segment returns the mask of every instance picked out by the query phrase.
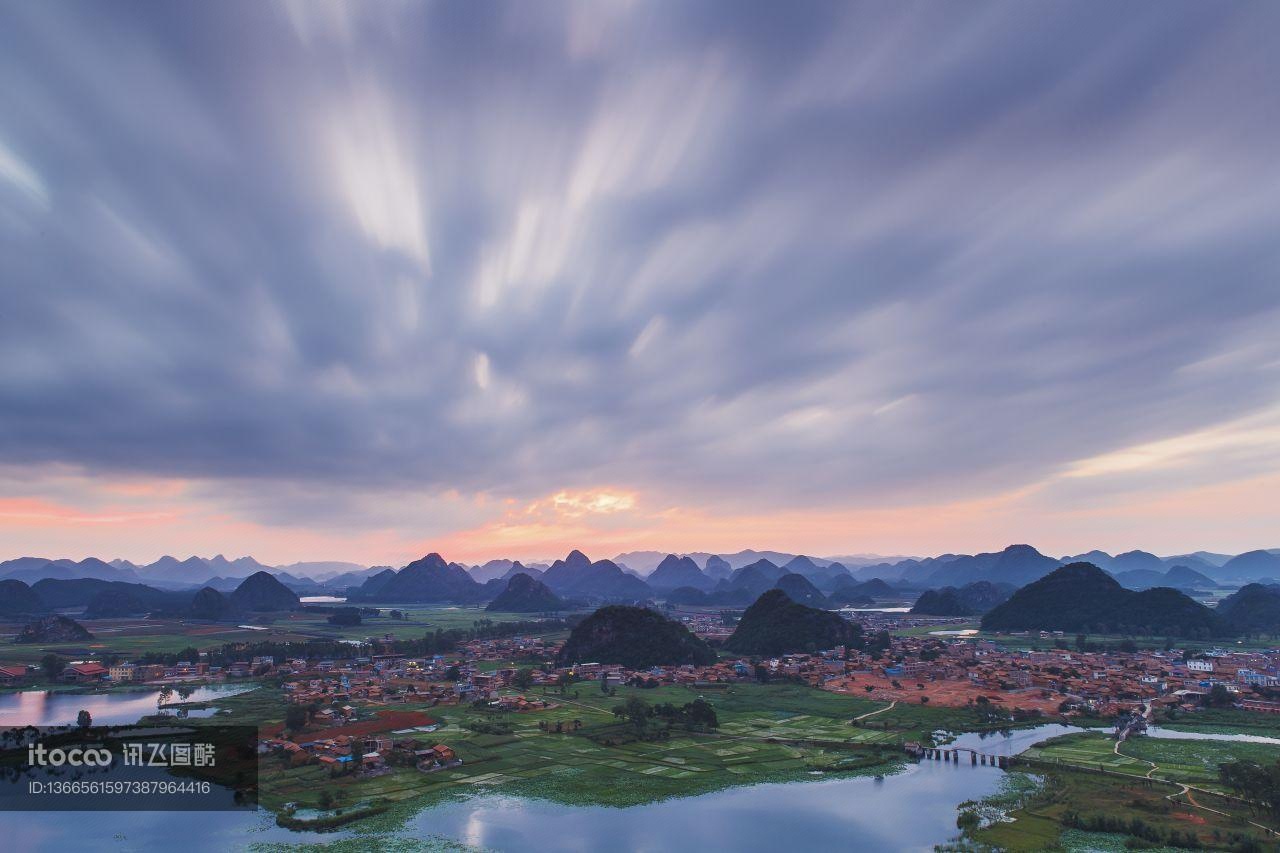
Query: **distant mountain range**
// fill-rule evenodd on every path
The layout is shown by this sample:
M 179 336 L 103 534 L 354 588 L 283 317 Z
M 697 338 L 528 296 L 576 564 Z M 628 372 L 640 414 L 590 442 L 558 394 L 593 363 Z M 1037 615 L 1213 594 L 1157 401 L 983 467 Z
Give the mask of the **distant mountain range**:
M 772 551 L 747 550 L 716 555 L 705 552 L 694 552 L 676 556 L 689 558 L 704 569 L 713 557 L 726 563 L 730 569 L 736 569 L 762 560 L 768 560 L 776 565 L 784 565 L 803 555 Z M 659 551 L 633 551 L 620 554 L 613 558 L 613 562 L 631 569 L 646 579 L 670 554 Z M 831 557 L 806 557 L 819 566 L 826 566 L 837 562 L 849 567 L 890 563 L 908 559 L 904 556 L 887 556 L 871 554 L 852 555 Z
M 831 558 L 750 549 L 728 554 L 697 552 L 682 555 L 648 551 L 626 552 L 611 560 L 591 560 L 577 550 L 548 566 L 503 559 L 472 567 L 429 556 L 399 569 L 337 561 L 302 562 L 270 567 L 250 557 L 164 557 L 146 564 L 89 557 L 81 560 L 22 557 L 0 563 L 0 580 L 18 580 L 30 586 L 43 580 L 87 579 L 149 586 L 160 590 L 191 591 L 206 587 L 229 593 L 245 578 L 264 571 L 297 595 L 351 594 L 355 600 L 484 603 L 499 595 L 513 576 L 521 572 L 544 583 L 559 599 L 577 603 L 638 602 L 677 595 L 681 602 L 737 606 L 776 586 L 785 574 L 799 575 L 823 598 L 800 592 L 796 580 L 788 583 L 798 595 L 817 605 L 860 605 L 894 596 L 914 599 L 922 590 L 960 589 L 979 582 L 1022 587 L 1069 563 L 1086 562 L 1097 566 L 1131 591 L 1168 587 L 1185 591 L 1204 591 L 1280 579 L 1280 549 L 1252 551 L 1236 555 L 1202 551 L 1164 557 L 1138 550 L 1113 555 L 1097 550 L 1059 558 L 1043 554 L 1029 545 L 1017 544 L 996 552 L 899 559 L 860 554 Z M 874 589 L 856 585 L 878 580 L 883 586 Z
M 0 615 L 35 615 L 61 609 L 84 608 L 88 618 L 106 618 L 152 614 L 174 615 L 213 619 L 253 612 L 291 610 L 299 607 L 299 597 L 270 573 L 259 572 L 241 580 L 225 594 L 209 586 L 194 590 L 165 590 L 144 584 L 94 578 L 44 578 L 29 586 L 21 580 L 9 578 L 0 580 Z

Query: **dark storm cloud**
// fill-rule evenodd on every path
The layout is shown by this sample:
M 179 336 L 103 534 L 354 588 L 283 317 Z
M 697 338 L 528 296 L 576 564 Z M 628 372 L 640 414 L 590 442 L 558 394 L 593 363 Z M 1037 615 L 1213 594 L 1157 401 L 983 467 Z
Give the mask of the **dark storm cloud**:
M 73 463 L 92 470 L 274 484 L 283 499 L 253 512 L 274 517 L 316 511 L 296 484 L 535 495 L 566 485 L 620 484 L 743 504 L 952 496 L 1028 483 L 1087 457 L 1238 418 L 1276 403 L 1280 181 L 1274 168 L 1280 70 L 1271 41 L 1280 13 L 1265 4 L 802 4 L 242 3 L 208 5 L 5 4 L 0 32 L 0 455 L 7 464 Z

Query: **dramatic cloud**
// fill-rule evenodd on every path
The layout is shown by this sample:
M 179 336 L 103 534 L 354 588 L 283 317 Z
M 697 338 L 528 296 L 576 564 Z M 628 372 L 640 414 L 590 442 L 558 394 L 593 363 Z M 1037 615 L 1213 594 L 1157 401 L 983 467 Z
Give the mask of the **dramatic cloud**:
M 610 546 L 926 551 L 1034 540 L 1052 549 L 1276 546 L 1273 523 L 1187 519 L 1186 502 L 1221 488 L 1245 502 L 1280 472 L 1280 169 L 1280 61 L 1273 46 L 1280 8 L 1264 4 L 568 3 L 232 2 L 207 5 L 9 4 L 0 18 L 0 521 L 13 550 L 74 551 L 129 545 L 100 531 L 146 524 L 151 550 L 192 541 L 272 556 L 389 560 L 442 541 L 466 555 L 550 553 L 574 538 Z M 1112 519 L 1151 506 L 1125 533 Z M 1180 520 L 1162 534 L 1159 505 Z

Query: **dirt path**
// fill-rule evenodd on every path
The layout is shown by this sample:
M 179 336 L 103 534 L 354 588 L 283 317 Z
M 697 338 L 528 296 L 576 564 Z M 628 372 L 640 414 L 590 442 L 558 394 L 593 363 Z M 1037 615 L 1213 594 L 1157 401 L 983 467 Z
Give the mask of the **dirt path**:
M 1145 778 L 1157 781 L 1171 781 L 1169 780 L 1157 780 L 1152 775 L 1158 768 L 1157 764 L 1148 760 L 1139 758 L 1135 756 L 1131 756 L 1121 752 L 1120 747 L 1122 740 L 1117 740 L 1113 749 L 1113 753 L 1118 756 L 1130 758 L 1134 760 L 1149 764 L 1151 768 L 1145 773 Z M 1179 783 L 1171 783 L 1174 784 L 1181 784 Z
M 897 700 L 892 700 L 889 705 L 883 708 L 860 715 L 854 718 L 851 722 L 856 722 L 888 711 L 894 708 Z

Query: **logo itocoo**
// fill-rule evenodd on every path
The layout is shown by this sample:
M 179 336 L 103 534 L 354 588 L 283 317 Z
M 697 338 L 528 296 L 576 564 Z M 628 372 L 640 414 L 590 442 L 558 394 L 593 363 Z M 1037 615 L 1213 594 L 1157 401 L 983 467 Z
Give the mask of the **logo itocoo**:
M 32 766 L 109 766 L 113 760 L 110 750 L 103 748 L 83 748 L 77 747 L 65 750 L 60 748 L 47 749 L 43 743 L 29 746 L 28 753 L 28 764 Z

